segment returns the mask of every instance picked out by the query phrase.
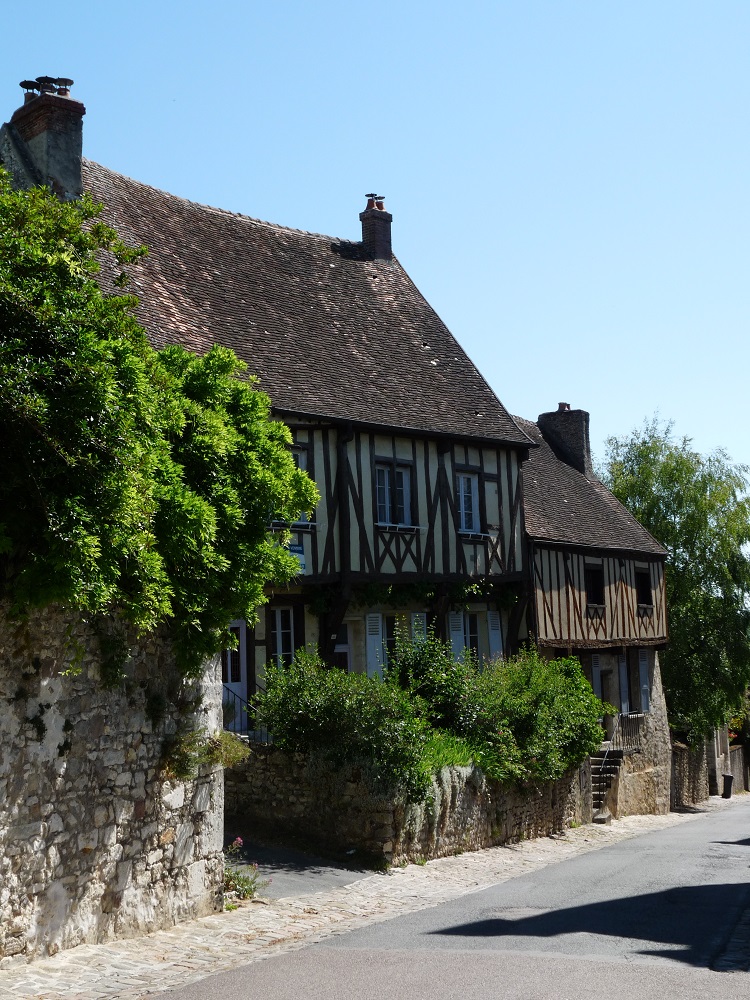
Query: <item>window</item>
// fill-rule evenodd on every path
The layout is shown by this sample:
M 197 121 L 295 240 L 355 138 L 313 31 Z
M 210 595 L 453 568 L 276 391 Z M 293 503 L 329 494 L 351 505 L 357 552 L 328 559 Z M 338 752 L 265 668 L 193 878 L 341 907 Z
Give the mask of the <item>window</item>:
M 333 665 L 338 668 L 348 672 L 350 665 L 350 653 L 349 630 L 348 624 L 342 624 L 336 637 L 333 655 Z
M 375 469 L 376 477 L 376 515 L 378 524 L 401 525 L 408 526 L 412 525 L 411 508 L 411 471 L 409 467 L 392 464 L 378 464 Z
M 650 677 L 649 654 L 648 649 L 630 649 L 627 662 L 629 707 L 631 712 L 649 713 L 650 709 Z
M 403 617 L 395 614 L 385 614 L 383 617 L 383 631 L 384 661 L 386 666 L 392 661 L 396 651 L 397 638 L 399 633 L 399 625 L 402 629 L 406 626 Z
M 292 456 L 296 467 L 303 471 L 307 471 L 307 451 L 299 448 L 292 448 Z M 309 519 L 306 511 L 301 511 L 295 523 L 302 524 L 308 523 Z
M 457 502 L 459 526 L 459 530 L 465 532 L 480 532 L 479 509 L 479 489 L 478 476 L 474 474 L 462 474 L 457 474 Z
M 650 574 L 648 570 L 642 570 L 636 569 L 635 574 L 635 583 L 637 599 L 637 605 L 644 607 L 653 607 L 653 594 L 651 584 Z
M 292 662 L 294 650 L 294 631 L 293 612 L 291 608 L 268 608 L 268 617 L 270 624 L 271 658 L 276 666 L 287 665 Z
M 399 635 L 404 634 L 413 640 L 424 639 L 427 634 L 427 615 L 423 612 L 408 612 L 383 614 L 375 612 L 366 615 L 365 627 L 366 631 L 366 657 L 367 673 L 370 677 L 375 674 L 382 676 L 382 670 L 394 656 Z
M 588 564 L 585 567 L 585 578 L 586 600 L 588 606 L 605 606 L 604 572 L 602 565 Z
M 449 628 L 450 640 L 453 654 L 456 659 L 460 659 L 466 649 L 470 649 L 479 661 L 480 657 L 479 632 L 479 617 L 477 613 L 469 612 L 450 612 L 449 617 Z
M 241 682 L 241 663 L 239 643 L 240 637 L 240 628 L 230 628 L 230 633 L 236 641 L 236 647 L 223 649 L 221 654 L 222 676 L 222 684 L 237 684 Z

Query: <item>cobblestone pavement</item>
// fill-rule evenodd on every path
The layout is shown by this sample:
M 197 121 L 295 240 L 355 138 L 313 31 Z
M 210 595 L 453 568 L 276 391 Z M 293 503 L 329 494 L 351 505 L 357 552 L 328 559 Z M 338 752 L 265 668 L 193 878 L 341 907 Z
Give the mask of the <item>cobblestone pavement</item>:
M 102 945 L 85 945 L 30 964 L 11 964 L 0 973 L 0 998 L 25 997 L 46 1000 L 62 998 L 135 1000 L 195 982 L 207 976 L 302 947 L 329 936 L 428 907 L 638 835 L 697 820 L 704 814 L 742 802 L 741 797 L 729 800 L 713 799 L 702 805 L 700 813 L 671 813 L 665 816 L 632 816 L 605 826 L 586 825 L 559 835 L 450 857 L 375 874 L 344 887 L 299 897 L 247 903 L 236 910 L 207 917 L 144 937 Z

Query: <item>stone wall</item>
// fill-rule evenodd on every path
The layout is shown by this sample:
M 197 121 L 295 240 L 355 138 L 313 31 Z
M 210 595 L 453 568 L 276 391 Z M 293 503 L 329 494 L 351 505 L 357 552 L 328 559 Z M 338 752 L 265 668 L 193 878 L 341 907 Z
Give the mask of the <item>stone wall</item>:
M 729 760 L 729 772 L 734 776 L 733 787 L 733 792 L 740 792 L 750 789 L 747 760 L 744 747 L 740 745 L 730 747 Z
M 0 969 L 13 961 L 56 953 L 59 949 L 144 933 L 222 908 L 223 785 L 221 767 L 205 767 L 194 781 L 169 780 L 162 768 L 164 739 L 176 732 L 177 703 L 180 719 L 211 732 L 220 727 L 220 676 L 215 662 L 200 685 L 180 683 L 165 644 L 153 639 L 131 646 L 125 682 L 110 692 L 100 685 L 101 647 L 91 628 L 79 618 L 48 608 L 20 624 L 0 616 Z
M 709 783 L 706 744 L 694 749 L 675 743 L 672 754 L 672 783 L 671 806 L 674 809 L 692 806 L 709 799 Z
M 589 763 L 559 781 L 523 791 L 508 791 L 473 767 L 445 767 L 434 779 L 432 791 L 426 802 L 407 806 L 390 798 L 371 794 L 356 767 L 338 772 L 300 754 L 287 753 L 274 747 L 256 746 L 247 762 L 225 772 L 227 828 L 263 830 L 266 834 L 296 835 L 338 850 L 359 849 L 376 858 L 390 862 L 437 857 L 557 832 L 572 824 L 591 821 L 591 779 Z
M 626 755 L 607 797 L 606 804 L 614 818 L 640 814 L 663 814 L 669 812 L 671 790 L 671 741 L 657 652 L 652 652 L 650 667 L 650 710 L 640 717 L 640 752 Z

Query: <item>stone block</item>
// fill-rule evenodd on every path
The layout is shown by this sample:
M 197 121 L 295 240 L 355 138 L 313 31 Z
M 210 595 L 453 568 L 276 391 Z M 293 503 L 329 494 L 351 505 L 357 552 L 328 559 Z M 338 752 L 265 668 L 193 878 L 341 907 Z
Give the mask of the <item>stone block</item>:
M 190 865 L 187 870 L 187 890 L 189 898 L 194 899 L 200 897 L 206 890 L 206 864 L 205 860 L 200 860 Z
M 193 861 L 195 849 L 194 838 L 194 829 L 192 823 L 183 823 L 177 829 L 177 834 L 175 840 L 173 860 L 175 865 L 181 866 Z
M 192 799 L 192 809 L 193 813 L 204 813 L 210 810 L 211 806 L 211 785 L 209 781 L 204 781 L 196 784 Z
M 185 788 L 184 783 L 180 782 L 175 784 L 167 783 L 163 786 L 162 793 L 162 803 L 167 807 L 171 809 L 180 809 L 184 805 L 185 799 Z

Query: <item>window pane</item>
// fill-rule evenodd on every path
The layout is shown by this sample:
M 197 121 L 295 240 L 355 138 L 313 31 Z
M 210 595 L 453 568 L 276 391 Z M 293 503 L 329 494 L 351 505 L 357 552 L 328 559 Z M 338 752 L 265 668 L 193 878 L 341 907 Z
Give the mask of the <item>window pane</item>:
M 476 613 L 465 613 L 465 646 L 473 652 L 478 659 L 479 656 L 478 617 Z
M 635 575 L 635 581 L 637 596 L 637 604 L 644 606 L 653 606 L 653 598 L 651 586 L 650 574 L 648 570 L 636 570 Z
M 602 566 L 587 566 L 585 568 L 585 584 L 587 604 L 602 606 L 605 604 L 604 588 L 604 574 Z
M 292 663 L 294 649 L 293 634 L 293 619 L 291 609 L 287 608 L 273 609 L 270 614 L 271 622 L 271 656 L 277 665 Z
M 465 531 L 476 531 L 478 521 L 476 508 L 477 490 L 477 476 L 461 474 L 458 478 L 459 529 Z
M 390 523 L 390 469 L 383 467 L 376 467 L 376 486 L 377 520 L 381 523 Z
M 401 524 L 406 524 L 405 513 L 405 474 L 403 470 L 397 469 L 395 473 L 395 481 L 396 485 L 395 494 L 395 512 L 394 523 Z

